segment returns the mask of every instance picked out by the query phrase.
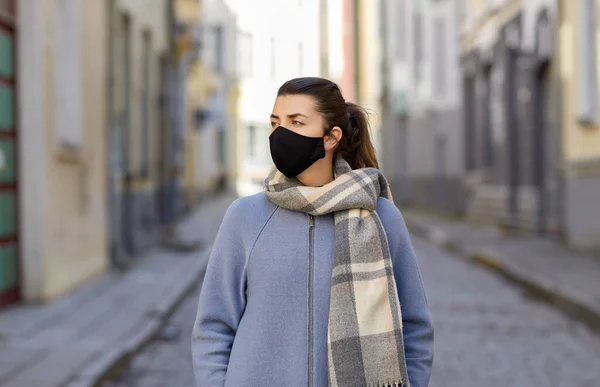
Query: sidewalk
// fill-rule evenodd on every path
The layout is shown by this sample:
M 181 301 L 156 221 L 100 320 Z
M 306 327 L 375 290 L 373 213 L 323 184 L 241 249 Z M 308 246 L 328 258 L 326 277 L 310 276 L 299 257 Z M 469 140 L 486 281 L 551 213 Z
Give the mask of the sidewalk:
M 117 366 L 151 340 L 180 302 L 201 279 L 205 269 L 211 245 L 227 207 L 236 198 L 231 194 L 207 200 L 190 217 L 180 224 L 178 232 L 184 239 L 199 238 L 202 246 L 199 250 L 183 252 L 158 248 L 152 251 L 133 268 L 122 274 L 110 271 L 105 273 L 73 292 L 47 305 L 35 306 L 20 306 L 0 313 L 0 387 L 23 387 L 94 386 Z
M 414 235 L 422 237 L 460 256 L 501 274 L 508 279 L 521 286 L 535 296 L 545 300 L 573 318 L 583 321 L 595 329 L 600 329 L 600 259 L 568 250 L 554 241 L 537 237 L 522 237 L 504 236 L 497 229 L 444 218 L 403 208 L 402 212 L 410 232 Z

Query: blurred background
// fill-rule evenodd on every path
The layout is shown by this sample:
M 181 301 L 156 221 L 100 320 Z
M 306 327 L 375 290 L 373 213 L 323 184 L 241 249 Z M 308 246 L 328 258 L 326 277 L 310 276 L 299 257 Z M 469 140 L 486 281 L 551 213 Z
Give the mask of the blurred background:
M 188 342 L 198 293 L 211 244 L 227 206 L 238 197 L 258 192 L 272 163 L 268 146 L 269 118 L 278 86 L 296 76 L 322 76 L 340 84 L 345 98 L 373 110 L 372 131 L 381 165 L 413 237 L 436 328 L 436 356 L 431 386 L 600 386 L 600 101 L 600 0 L 0 0 L 0 386 L 194 386 Z

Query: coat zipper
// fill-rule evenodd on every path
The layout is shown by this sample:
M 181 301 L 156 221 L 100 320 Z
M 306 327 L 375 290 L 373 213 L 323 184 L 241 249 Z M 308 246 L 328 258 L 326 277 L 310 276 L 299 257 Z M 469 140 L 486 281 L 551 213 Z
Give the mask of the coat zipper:
M 313 259 L 313 252 L 314 246 L 313 237 L 314 233 L 315 219 L 313 215 L 309 215 L 309 263 L 308 286 L 308 307 L 309 311 L 308 316 L 308 387 L 312 387 L 312 366 L 313 360 L 312 355 L 313 348 L 312 341 L 313 331 L 313 288 L 313 268 L 314 264 Z

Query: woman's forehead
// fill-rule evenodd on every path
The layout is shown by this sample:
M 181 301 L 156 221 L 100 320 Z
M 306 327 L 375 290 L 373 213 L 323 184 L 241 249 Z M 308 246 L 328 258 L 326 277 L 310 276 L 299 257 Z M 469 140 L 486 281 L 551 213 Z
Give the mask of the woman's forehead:
M 299 113 L 308 116 L 315 115 L 316 111 L 315 108 L 315 102 L 313 97 L 305 95 L 284 95 L 282 96 L 278 96 L 273 107 L 273 114 L 279 116 Z

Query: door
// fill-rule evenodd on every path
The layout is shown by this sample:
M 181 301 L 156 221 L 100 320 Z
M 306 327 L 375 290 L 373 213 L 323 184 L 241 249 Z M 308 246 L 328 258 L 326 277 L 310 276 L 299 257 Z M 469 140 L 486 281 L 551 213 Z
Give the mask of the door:
M 0 306 L 16 301 L 19 296 L 18 241 L 17 208 L 18 193 L 17 176 L 17 144 L 18 136 L 16 116 L 16 68 L 15 64 L 16 44 L 16 0 L 0 0 Z

